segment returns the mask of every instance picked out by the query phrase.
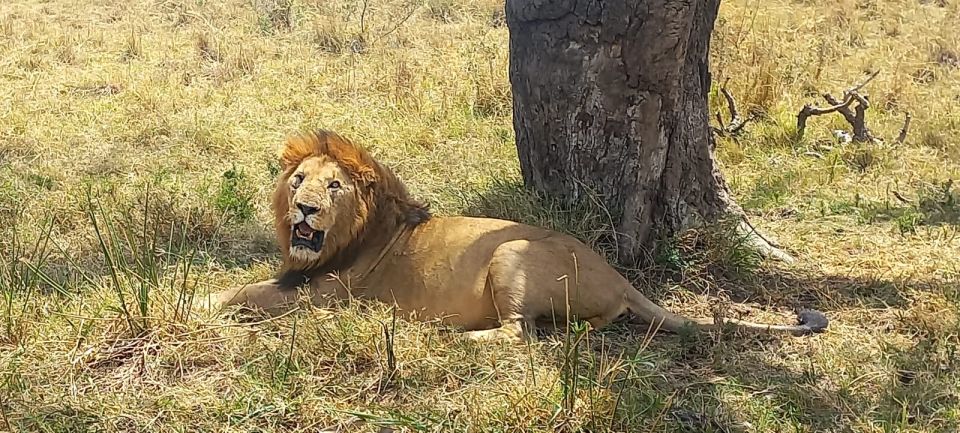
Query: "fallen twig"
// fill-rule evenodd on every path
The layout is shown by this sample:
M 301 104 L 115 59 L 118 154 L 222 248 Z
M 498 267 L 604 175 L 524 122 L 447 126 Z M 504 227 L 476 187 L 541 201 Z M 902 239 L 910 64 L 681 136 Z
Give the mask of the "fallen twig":
M 904 123 L 896 140 L 898 144 L 903 144 L 905 140 L 908 133 L 912 118 L 911 113 L 907 112 L 905 115 Z
M 902 195 L 902 194 L 895 190 L 891 191 L 893 196 L 900 201 L 905 204 L 911 204 L 913 203 Z

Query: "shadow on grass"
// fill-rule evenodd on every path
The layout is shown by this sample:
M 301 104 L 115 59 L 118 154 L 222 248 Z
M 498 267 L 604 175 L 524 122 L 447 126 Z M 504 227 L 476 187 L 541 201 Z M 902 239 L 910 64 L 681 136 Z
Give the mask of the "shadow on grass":
M 880 203 L 872 202 L 862 207 L 862 219 L 871 222 L 878 222 L 895 221 L 906 231 L 913 231 L 915 226 L 922 225 L 929 226 L 952 225 L 960 225 L 960 206 L 954 197 L 949 200 L 923 200 L 915 204 L 903 206 L 896 206 L 889 203 Z
M 891 431 L 906 428 L 957 428 L 957 392 L 949 391 L 956 363 L 958 329 L 930 331 L 910 349 L 883 344 L 881 357 L 890 360 L 889 369 L 864 373 L 872 379 L 857 378 L 850 383 L 838 383 L 834 368 L 852 368 L 842 359 L 838 365 L 818 354 L 815 343 L 799 349 L 782 349 L 784 339 L 813 337 L 769 336 L 720 338 L 660 334 L 645 350 L 647 379 L 644 389 L 630 389 L 630 380 L 614 386 L 627 397 L 609 422 L 612 432 L 666 427 L 668 431 L 852 431 L 851 422 L 869 422 Z M 952 302 L 957 302 L 957 287 L 946 287 L 942 281 L 893 280 L 818 274 L 812 271 L 779 269 L 757 266 L 740 279 L 715 268 L 724 263 L 687 263 L 690 268 L 678 273 L 656 265 L 633 276 L 634 284 L 655 301 L 667 295 L 668 288 L 678 285 L 709 295 L 723 294 L 735 304 L 748 303 L 756 308 L 791 309 L 814 308 L 829 314 L 850 309 L 882 310 L 892 307 L 909 308 L 911 301 L 905 296 L 906 289 L 940 293 L 953 292 Z M 465 201 L 464 214 L 500 218 L 546 227 L 570 234 L 602 250 L 611 226 L 609 216 L 587 204 L 571 209 L 536 196 L 516 183 L 499 183 Z M 610 344 L 591 346 L 591 357 L 611 357 L 591 364 L 595 369 L 635 354 L 648 328 L 644 325 L 621 321 L 596 333 Z M 923 332 L 895 324 L 889 331 L 915 336 Z M 583 370 L 585 386 L 600 386 L 588 379 L 600 370 Z M 859 381 L 870 381 L 873 393 L 858 392 Z M 570 361 L 561 356 L 557 368 L 564 369 Z
M 864 200 L 857 196 L 850 200 L 845 199 L 832 202 L 823 209 L 823 213 L 855 215 L 861 223 L 868 224 L 894 222 L 902 233 L 911 233 L 921 226 L 935 227 L 948 225 L 955 226 L 960 225 L 960 195 L 954 190 L 953 181 L 948 181 L 938 186 L 928 185 L 920 188 L 915 192 L 916 197 L 905 197 L 898 193 L 892 193 L 893 198 L 881 201 L 873 200 Z
M 562 347 L 557 350 L 556 369 L 567 372 L 566 387 L 608 390 L 618 396 L 614 407 L 599 408 L 608 418 L 597 417 L 590 431 L 624 431 L 651 430 L 717 432 L 778 431 L 849 431 L 851 421 L 872 421 L 890 430 L 920 426 L 945 428 L 956 427 L 956 416 L 949 413 L 959 403 L 954 389 L 959 329 L 936 331 L 918 325 L 902 333 L 918 339 L 913 347 L 883 347 L 881 356 L 889 361 L 888 370 L 867 372 L 867 378 L 839 384 L 832 368 L 850 368 L 843 359 L 835 365 L 818 354 L 819 343 L 793 344 L 785 336 L 733 337 L 658 335 L 644 348 L 645 325 L 622 321 L 592 334 L 589 346 L 574 356 L 584 359 L 583 363 L 570 363 L 571 355 Z M 869 280 L 760 268 L 738 279 L 722 273 L 711 262 L 679 276 L 655 267 L 637 285 L 654 300 L 668 296 L 669 287 L 680 285 L 712 296 L 721 291 L 736 303 L 752 303 L 779 308 L 815 308 L 828 313 L 850 308 L 881 309 L 890 306 L 908 306 L 902 287 L 944 290 L 939 282 L 920 283 L 903 281 Z M 464 214 L 511 219 L 568 233 L 594 245 L 604 245 L 610 231 L 610 217 L 586 203 L 572 210 L 537 197 L 514 183 L 498 183 L 485 192 L 464 196 Z M 215 223 L 202 230 L 190 229 L 184 245 L 230 266 L 243 267 L 255 257 L 275 258 L 275 248 L 267 241 L 262 248 L 248 243 L 250 238 L 242 223 L 220 233 Z M 627 363 L 620 377 L 609 378 L 610 365 Z M 856 391 L 862 381 L 870 381 L 875 388 L 871 394 Z M 170 223 L 180 218 L 175 211 L 159 219 Z M 265 229 L 259 235 L 272 240 Z M 225 244 L 237 249 L 226 251 Z M 54 257 L 49 263 L 59 265 Z
M 651 299 L 657 299 L 664 295 L 667 286 L 698 280 L 692 287 L 709 287 L 725 292 L 733 302 L 757 302 L 791 309 L 812 308 L 827 311 L 855 306 L 870 308 L 880 308 L 905 305 L 904 288 L 927 290 L 936 289 L 932 283 L 907 279 L 861 278 L 837 275 L 824 275 L 802 269 L 798 270 L 766 267 L 759 256 L 742 243 L 730 239 L 733 235 L 728 232 L 696 235 L 695 246 L 684 240 L 672 240 L 676 245 L 670 247 L 675 258 L 663 257 L 663 253 L 654 254 L 656 263 L 639 270 L 619 268 Z M 494 184 L 489 190 L 468 197 L 463 211 L 465 215 L 499 218 L 545 227 L 572 235 L 610 257 L 614 249 L 611 242 L 612 225 L 610 216 L 587 202 L 571 209 L 554 201 L 544 200 L 518 183 L 503 182 Z M 684 269 L 669 269 L 673 265 Z M 720 250 L 703 252 L 704 249 Z M 704 238 L 708 245 L 702 245 Z

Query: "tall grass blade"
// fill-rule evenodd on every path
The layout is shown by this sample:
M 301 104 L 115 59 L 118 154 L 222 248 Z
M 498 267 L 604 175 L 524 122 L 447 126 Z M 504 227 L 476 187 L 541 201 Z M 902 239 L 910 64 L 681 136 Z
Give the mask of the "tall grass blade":
M 112 248 L 108 246 L 104 233 L 99 224 L 94 206 L 94 201 L 89 185 L 86 191 L 87 204 L 86 209 L 87 215 L 93 227 L 100 249 L 105 261 L 111 277 L 113 287 L 120 304 L 120 310 L 128 325 L 128 329 L 135 334 L 139 334 L 142 330 L 130 313 L 127 306 L 127 301 L 121 283 L 115 251 L 111 251 Z M 102 216 L 103 212 L 102 206 L 96 201 L 96 208 Z M 106 220 L 104 224 L 109 224 Z M 109 234 L 113 234 L 112 229 Z

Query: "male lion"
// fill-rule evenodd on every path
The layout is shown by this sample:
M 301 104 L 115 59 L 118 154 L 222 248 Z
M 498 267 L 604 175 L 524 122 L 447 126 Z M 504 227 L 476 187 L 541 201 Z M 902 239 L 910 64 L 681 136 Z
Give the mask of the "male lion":
M 727 324 L 740 329 L 801 333 L 822 332 L 827 326 L 826 316 L 816 311 L 802 312 L 799 325 L 768 325 L 731 320 L 718 324 L 710 320 L 692 320 L 674 314 L 648 300 L 593 250 L 569 235 L 496 218 L 431 217 L 425 205 L 413 200 L 393 172 L 346 139 L 326 130 L 290 138 L 281 151 L 282 169 L 273 198 L 276 231 L 284 263 L 278 278 L 217 293 L 213 302 L 220 306 L 240 304 L 277 314 L 299 298 L 298 287 L 308 281 L 306 292 L 317 305 L 330 296 L 371 298 L 396 304 L 398 311 L 422 319 L 434 319 L 463 329 L 467 338 L 517 340 L 532 337 L 537 320 L 581 318 L 597 329 L 628 311 L 661 328 L 675 332 L 687 326 L 703 331 Z

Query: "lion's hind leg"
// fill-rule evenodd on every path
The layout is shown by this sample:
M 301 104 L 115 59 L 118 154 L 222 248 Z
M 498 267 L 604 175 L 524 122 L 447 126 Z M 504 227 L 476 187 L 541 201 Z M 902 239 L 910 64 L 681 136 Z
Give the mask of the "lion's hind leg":
M 614 321 L 627 310 L 627 303 L 622 288 L 629 285 L 623 277 L 616 273 L 603 258 L 585 246 L 579 247 L 569 238 L 558 236 L 551 236 L 534 240 L 517 240 L 503 243 L 493 253 L 489 267 L 486 286 L 492 297 L 503 329 L 484 331 L 476 336 L 517 336 L 530 338 L 535 333 L 534 325 L 538 319 L 547 319 L 558 325 L 566 326 L 568 320 L 585 320 L 593 329 L 599 329 Z
M 478 330 L 465 332 L 464 336 L 472 340 L 496 340 L 521 341 L 535 339 L 535 324 L 536 312 L 529 309 L 525 302 L 528 280 L 523 266 L 519 266 L 519 262 L 528 249 L 530 242 L 521 240 L 504 243 L 494 251 L 488 270 L 486 281 L 486 291 L 491 294 L 492 299 L 500 326 L 490 329 Z

